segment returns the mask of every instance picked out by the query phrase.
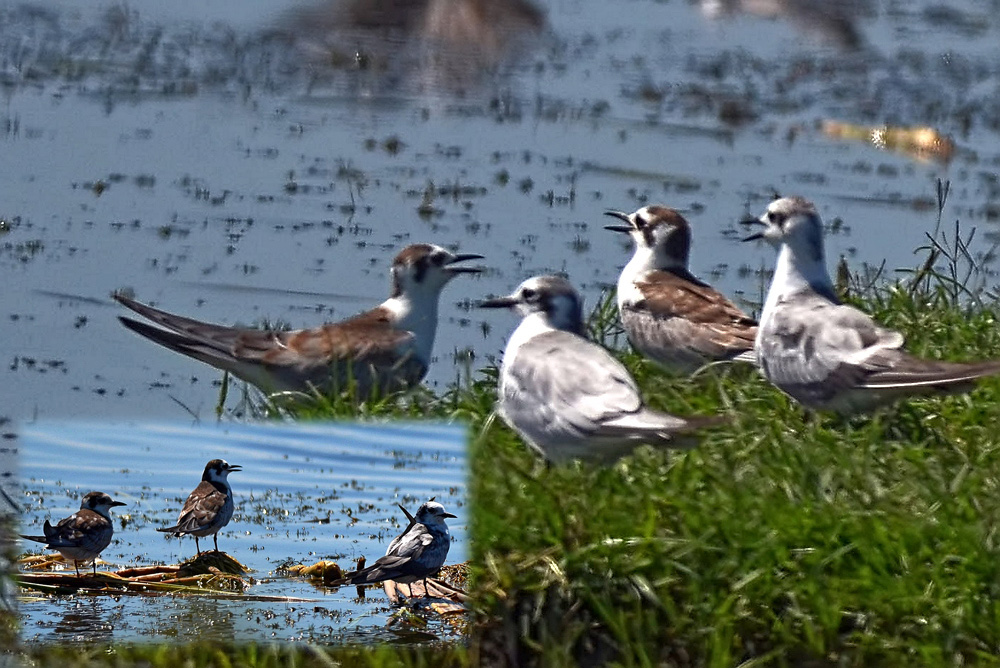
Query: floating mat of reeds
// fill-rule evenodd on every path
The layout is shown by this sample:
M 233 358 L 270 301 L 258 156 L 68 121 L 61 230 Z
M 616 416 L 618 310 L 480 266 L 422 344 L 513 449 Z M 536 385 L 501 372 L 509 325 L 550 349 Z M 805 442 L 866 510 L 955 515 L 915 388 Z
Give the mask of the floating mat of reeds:
M 156 565 L 121 569 L 115 572 L 100 572 L 96 574 L 83 570 L 79 576 L 72 572 L 18 573 L 14 580 L 23 588 L 55 595 L 81 594 L 94 595 L 118 595 L 122 594 L 155 595 L 164 594 L 205 596 L 219 598 L 233 598 L 249 601 L 294 602 L 310 602 L 314 599 L 290 597 L 253 595 L 245 593 L 254 581 L 244 575 L 249 569 L 225 553 L 207 552 L 179 565 Z M 42 555 L 25 557 L 18 561 L 23 567 L 38 570 L 69 562 L 57 556 Z

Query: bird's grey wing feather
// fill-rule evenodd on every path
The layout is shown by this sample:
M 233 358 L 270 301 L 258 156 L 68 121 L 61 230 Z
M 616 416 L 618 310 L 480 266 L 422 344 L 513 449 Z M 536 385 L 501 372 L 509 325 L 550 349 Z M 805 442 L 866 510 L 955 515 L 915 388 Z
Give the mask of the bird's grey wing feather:
M 870 374 L 884 369 L 879 354 L 899 348 L 903 342 L 902 334 L 879 326 L 865 313 L 849 305 L 836 305 L 819 296 L 800 297 L 790 302 L 780 303 L 766 323 L 759 339 L 759 356 L 763 373 L 774 384 L 795 394 L 797 390 L 814 396 L 813 400 L 822 400 L 845 390 L 861 385 Z
M 991 360 L 980 362 L 951 362 L 920 359 L 899 350 L 884 350 L 874 355 L 867 361 L 875 367 L 865 380 L 863 386 L 875 390 L 887 390 L 924 387 L 941 390 L 949 389 L 954 391 L 963 389 L 966 384 L 983 377 L 1000 373 L 1000 360 Z
M 603 422 L 637 411 L 643 406 L 635 382 L 625 368 L 606 351 L 595 344 L 567 332 L 553 331 L 535 337 L 519 348 L 516 363 L 506 366 L 502 409 L 504 413 L 523 416 L 524 422 L 536 425 L 547 425 L 550 431 L 584 435 L 594 433 Z

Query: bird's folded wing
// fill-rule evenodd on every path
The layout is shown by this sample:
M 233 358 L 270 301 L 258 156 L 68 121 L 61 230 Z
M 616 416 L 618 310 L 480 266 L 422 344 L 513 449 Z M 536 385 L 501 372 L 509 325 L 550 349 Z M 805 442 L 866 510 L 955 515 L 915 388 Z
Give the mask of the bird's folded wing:
M 641 288 L 644 298 L 652 311 L 685 318 L 694 322 L 710 324 L 729 324 L 742 327 L 754 327 L 758 323 L 747 315 L 719 291 L 689 275 L 682 275 L 669 271 L 655 271 L 648 274 L 644 280 L 637 281 L 637 285 Z
M 347 327 L 342 324 L 330 324 L 315 328 L 291 331 L 273 332 L 246 330 L 234 341 L 233 354 L 241 358 L 255 360 L 272 365 L 293 367 L 304 371 L 314 367 L 326 367 L 337 361 L 350 361 L 356 364 L 371 365 L 378 368 L 389 368 L 407 362 L 406 354 L 399 351 L 415 339 L 411 332 L 373 323 Z
M 780 303 L 767 323 L 767 328 L 759 343 L 759 355 L 768 378 L 777 385 L 815 386 L 827 394 L 862 385 L 870 374 L 887 370 L 892 357 L 889 353 L 903 345 L 903 337 L 899 333 L 879 326 L 865 313 L 849 305 L 837 305 L 819 297 Z
M 214 518 L 226 503 L 227 495 L 224 491 L 220 490 L 207 481 L 203 481 L 192 493 L 188 498 L 180 514 L 177 525 L 170 529 L 179 533 L 188 533 L 209 526 Z
M 920 359 L 899 350 L 886 350 L 868 359 L 875 369 L 865 378 L 864 387 L 879 390 L 887 390 L 909 388 L 952 386 L 969 382 L 985 376 L 1000 374 L 1000 360 L 963 363 Z
M 95 532 L 99 533 L 109 522 L 97 513 L 92 511 L 87 513 L 82 511 L 60 521 L 55 527 L 55 531 L 50 534 L 46 531 L 49 545 L 54 547 L 63 546 L 75 546 L 90 547 L 89 543 L 93 543 L 93 536 Z
M 640 410 L 642 403 L 634 381 L 626 369 L 603 348 L 570 333 L 555 331 L 536 336 L 519 349 L 515 363 L 506 369 L 510 381 L 504 386 L 505 402 L 510 403 L 509 410 L 524 416 L 533 424 L 547 424 L 584 434 L 593 432 L 601 422 Z
M 418 557 L 433 541 L 433 536 L 430 532 L 423 524 L 416 523 L 397 540 L 399 541 L 393 541 L 394 549 L 376 562 L 379 563 L 385 560 L 387 564 L 391 559 L 410 559 Z
M 730 351 L 734 354 L 752 348 L 757 330 L 757 322 L 742 311 L 726 297 L 710 286 L 690 277 L 680 276 L 670 271 L 656 271 L 648 275 L 645 281 L 637 282 L 645 297 L 635 308 L 657 318 L 676 318 L 687 325 L 688 332 L 686 338 L 682 329 L 676 329 L 677 336 L 688 341 L 681 340 L 676 343 L 714 357 L 725 357 Z

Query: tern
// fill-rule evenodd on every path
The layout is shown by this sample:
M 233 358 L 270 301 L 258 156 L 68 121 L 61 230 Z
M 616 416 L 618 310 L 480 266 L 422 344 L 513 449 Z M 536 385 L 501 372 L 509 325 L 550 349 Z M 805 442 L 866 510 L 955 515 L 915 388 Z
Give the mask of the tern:
M 125 503 L 113 500 L 107 493 L 93 491 L 86 494 L 82 500 L 80 510 L 68 517 L 61 520 L 53 527 L 47 519 L 43 527 L 43 536 L 20 535 L 22 538 L 43 543 L 49 548 L 59 551 L 64 558 L 73 561 L 77 576 L 80 576 L 79 563 L 91 562 L 96 576 L 96 559 L 104 549 L 108 547 L 113 537 L 113 524 L 109 513 L 111 508 L 126 505 Z
M 617 286 L 617 301 L 622 324 L 633 347 L 643 355 L 671 371 L 688 375 L 708 363 L 733 359 L 756 361 L 752 351 L 758 323 L 711 286 L 695 277 L 688 269 L 692 234 L 688 221 L 676 210 L 660 206 L 646 206 L 630 214 L 610 210 L 605 214 L 622 220 L 627 225 L 608 225 L 605 229 L 630 235 L 635 245 L 634 255 L 621 272 Z
M 421 505 L 405 530 L 391 542 L 384 556 L 380 557 L 373 565 L 331 582 L 331 586 L 372 584 L 388 580 L 403 584 L 407 584 L 423 579 L 425 595 L 427 591 L 427 577 L 434 574 L 443 566 L 450 548 L 451 538 L 445 519 L 457 517 L 445 511 L 443 505 L 435 501 L 428 501 Z
M 724 419 L 719 417 L 682 418 L 651 410 L 644 404 L 635 381 L 622 364 L 603 348 L 585 338 L 581 297 L 566 279 L 551 274 L 527 279 L 510 296 L 484 300 L 478 305 L 487 308 L 515 308 L 523 319 L 511 336 L 504 351 L 498 391 L 498 413 L 531 447 L 549 461 L 558 462 L 572 459 L 609 460 L 625 455 L 641 444 L 687 447 L 676 435 L 718 423 Z
M 964 363 L 920 359 L 903 351 L 904 335 L 879 325 L 868 315 L 855 307 L 840 303 L 825 263 L 822 221 L 813 203 L 797 196 L 774 200 L 760 218 L 742 221 L 765 228 L 743 240 L 763 239 L 778 249 L 777 263 L 762 313 L 755 346 L 761 372 L 770 382 L 806 407 L 846 414 L 869 411 L 879 406 L 910 395 L 965 392 L 981 377 L 1000 374 L 1000 360 Z
M 123 317 L 119 318 L 126 327 L 166 347 L 225 371 L 257 387 L 266 393 L 341 390 L 353 379 L 358 397 L 368 398 L 374 390 L 384 393 L 407 388 L 420 382 L 426 374 L 430 362 L 437 324 L 439 297 L 444 286 L 458 274 L 481 272 L 481 268 L 455 265 L 463 261 L 483 258 L 474 254 L 454 254 L 442 247 L 429 244 L 413 244 L 402 250 L 391 263 L 391 296 L 378 307 L 341 322 L 326 324 L 315 328 L 283 331 L 216 325 L 161 311 L 120 294 L 114 295 L 115 300 L 159 326 Z
M 217 541 L 217 533 L 229 523 L 234 513 L 233 493 L 228 478 L 229 473 L 242 470 L 240 466 L 232 465 L 221 459 L 213 459 L 206 464 L 200 484 L 188 496 L 178 517 L 176 525 L 168 528 L 156 528 L 160 532 L 171 533 L 178 537 L 189 535 L 195 536 L 197 556 L 201 554 L 198 538 L 213 535 L 215 552 L 219 552 Z

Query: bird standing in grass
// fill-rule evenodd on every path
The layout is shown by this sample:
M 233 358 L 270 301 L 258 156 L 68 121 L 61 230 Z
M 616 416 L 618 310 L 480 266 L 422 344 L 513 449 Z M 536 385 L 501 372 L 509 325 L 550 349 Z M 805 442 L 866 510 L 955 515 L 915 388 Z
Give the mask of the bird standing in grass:
M 549 461 L 557 462 L 576 458 L 584 460 L 613 460 L 644 444 L 673 447 L 685 447 L 677 435 L 724 421 L 722 417 L 681 418 L 649 409 L 642 400 L 636 383 L 625 367 L 606 350 L 585 338 L 581 299 L 570 283 L 562 277 L 547 275 L 527 279 L 509 296 L 484 300 L 478 306 L 489 308 L 515 308 L 523 318 L 509 339 L 503 356 L 498 393 L 498 414 L 539 453 Z
M 973 380 L 1000 373 L 1000 360 L 966 363 L 929 360 L 914 357 L 903 350 L 904 335 L 881 326 L 860 309 L 840 303 L 825 264 L 822 222 L 813 203 L 797 196 L 774 200 L 760 218 L 745 220 L 744 224 L 764 227 L 744 240 L 763 239 L 778 249 L 777 264 L 762 312 L 756 342 L 760 371 L 770 382 L 806 407 L 847 414 L 866 411 L 907 396 L 936 393 L 959 393 L 971 389 Z
M 229 523 L 234 513 L 233 493 L 228 478 L 229 473 L 242 470 L 240 466 L 232 465 L 221 459 L 214 459 L 208 462 L 204 470 L 201 482 L 188 496 L 180 513 L 176 525 L 168 528 L 158 528 L 157 531 L 173 534 L 178 537 L 186 535 L 195 536 L 197 556 L 201 554 L 198 538 L 213 535 L 215 551 L 218 552 L 217 533 Z
M 454 254 L 441 247 L 429 244 L 413 244 L 401 251 L 391 265 L 391 296 L 376 308 L 343 321 L 309 329 L 279 331 L 211 324 L 161 311 L 120 294 L 113 296 L 119 302 L 160 327 L 123 317 L 118 318 L 126 327 L 168 348 L 228 372 L 268 393 L 287 391 L 340 391 L 353 381 L 356 385 L 356 396 L 365 400 L 374 390 L 383 393 L 407 388 L 420 382 L 426 374 L 430 360 L 437 327 L 439 297 L 445 285 L 458 274 L 480 272 L 481 268 L 456 266 L 459 262 L 483 257 L 471 254 Z
M 611 210 L 605 214 L 623 220 L 627 225 L 609 225 L 605 229 L 630 235 L 635 245 L 634 255 L 622 270 L 617 286 L 617 301 L 622 323 L 632 346 L 642 354 L 671 371 L 688 374 L 711 362 L 735 359 L 754 362 L 753 346 L 758 324 L 722 294 L 690 273 L 688 268 L 691 243 L 691 228 L 686 219 L 675 210 L 659 206 L 646 206 L 630 214 Z
M 43 536 L 20 535 L 22 538 L 43 543 L 49 548 L 59 551 L 63 557 L 73 561 L 77 576 L 80 576 L 79 563 L 91 562 L 96 576 L 96 559 L 104 549 L 108 547 L 113 537 L 113 524 L 109 514 L 112 507 L 125 506 L 125 503 L 113 500 L 107 493 L 92 491 L 85 495 L 82 500 L 80 510 L 68 517 L 61 520 L 53 527 L 47 519 L 43 527 Z

